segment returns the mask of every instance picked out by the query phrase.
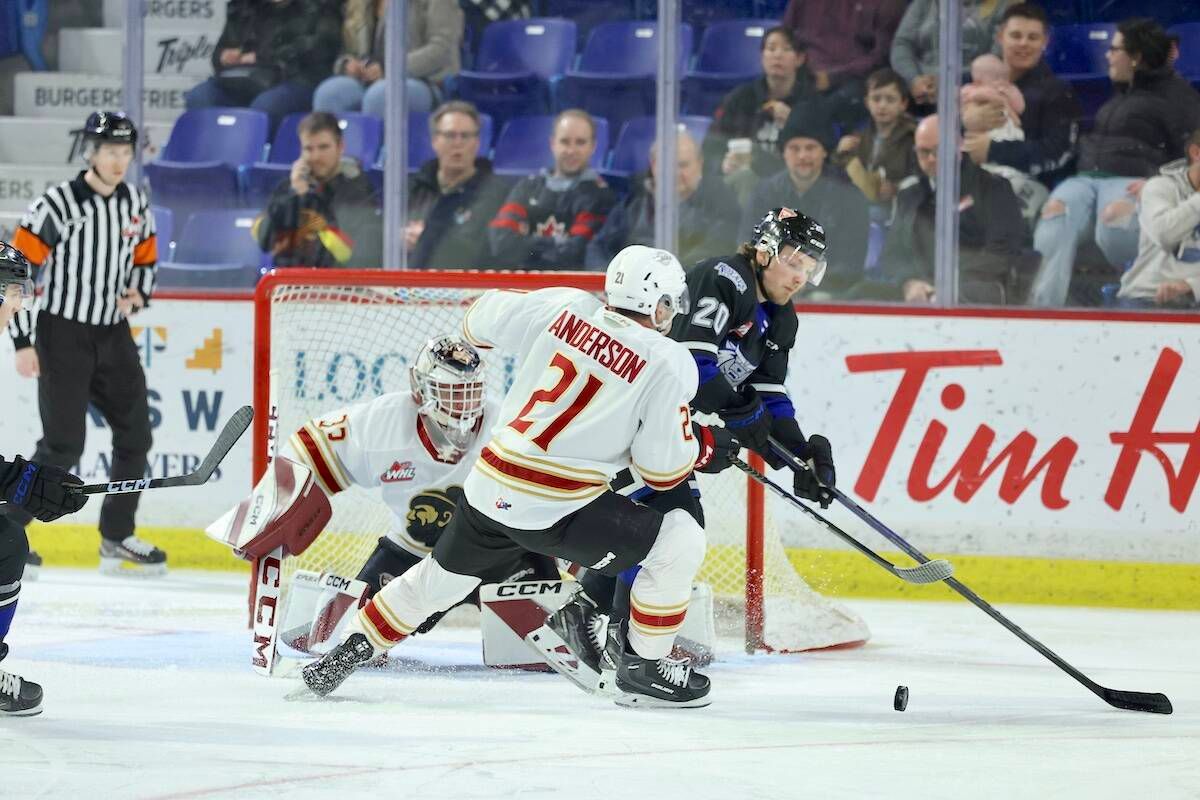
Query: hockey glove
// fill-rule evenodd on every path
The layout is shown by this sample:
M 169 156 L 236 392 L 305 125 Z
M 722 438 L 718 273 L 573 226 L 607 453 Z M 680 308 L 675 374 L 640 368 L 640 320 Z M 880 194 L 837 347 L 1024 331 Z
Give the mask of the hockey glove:
M 11 504 L 22 508 L 38 520 L 48 522 L 81 509 L 89 497 L 74 490 L 71 485 L 82 485 L 82 481 L 77 477 L 56 466 L 36 464 L 18 456 L 8 467 L 7 474 L 0 483 L 0 496 Z
M 717 412 L 731 433 L 740 441 L 741 445 L 765 456 L 770 454 L 769 438 L 771 434 L 773 417 L 763 404 L 756 391 L 751 388 L 746 391 L 743 396 L 747 401 L 741 405 Z
M 794 477 L 794 489 L 797 496 L 820 504 L 821 508 L 827 508 L 833 500 L 833 495 L 830 489 L 836 486 L 836 474 L 829 441 L 821 435 L 813 435 L 808 438 L 805 454 L 801 457 L 810 465 L 808 470 L 797 470 Z
M 693 422 L 693 431 L 701 449 L 695 463 L 695 470 L 712 474 L 719 473 L 731 465 L 731 459 L 737 456 L 741 448 L 739 440 L 727 429 L 719 426 L 706 426 Z

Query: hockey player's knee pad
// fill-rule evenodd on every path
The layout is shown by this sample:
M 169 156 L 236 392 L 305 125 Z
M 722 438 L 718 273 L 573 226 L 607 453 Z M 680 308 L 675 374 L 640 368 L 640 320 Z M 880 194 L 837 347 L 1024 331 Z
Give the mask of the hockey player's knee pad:
M 4 515 L 0 513 L 0 586 L 12 584 L 20 581 L 24 570 L 29 550 L 28 540 L 25 531 L 19 526 L 10 522 Z
M 706 552 L 706 543 L 703 529 L 687 511 L 677 509 L 667 513 L 664 518 L 654 545 L 643 563 L 647 568 L 668 569 L 694 576 L 703 562 Z
M 368 584 L 368 597 L 372 596 L 394 578 L 399 576 L 421 560 L 418 556 L 412 554 L 384 535 L 379 540 L 375 549 L 361 568 L 356 578 Z

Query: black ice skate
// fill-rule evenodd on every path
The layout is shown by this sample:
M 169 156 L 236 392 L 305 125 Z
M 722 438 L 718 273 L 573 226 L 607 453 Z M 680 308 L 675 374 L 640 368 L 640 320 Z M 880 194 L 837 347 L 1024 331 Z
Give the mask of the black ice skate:
M 526 640 L 551 667 L 585 691 L 594 694 L 607 694 L 611 692 L 617 664 L 616 649 L 610 646 L 615 640 L 608 635 L 608 622 L 584 591 L 577 589 L 569 601 L 548 617 L 545 625 L 527 635 Z
M 42 712 L 43 691 L 40 685 L 23 679 L 19 676 L 0 670 L 0 716 L 32 716 Z M 0 661 L 7 654 L 8 646 L 0 643 Z
M 101 539 L 100 556 L 100 573 L 112 575 L 134 575 L 152 577 L 165 575 L 167 571 L 167 556 L 165 552 L 133 534 L 118 542 L 107 539 Z
M 615 699 L 616 704 L 628 707 L 677 708 L 696 708 L 709 705 L 711 701 L 708 696 L 711 686 L 708 678 L 692 669 L 688 661 L 667 658 L 659 659 L 644 659 L 626 648 L 619 663 L 616 675 L 616 686 L 619 691 Z
M 38 579 L 43 562 L 42 557 L 36 552 L 30 549 L 27 555 L 22 580 L 28 582 L 36 581 Z
M 340 686 L 353 671 L 373 658 L 376 653 L 364 634 L 355 632 L 343 642 L 319 659 L 305 666 L 302 671 L 303 680 L 310 690 L 318 696 L 326 696 Z

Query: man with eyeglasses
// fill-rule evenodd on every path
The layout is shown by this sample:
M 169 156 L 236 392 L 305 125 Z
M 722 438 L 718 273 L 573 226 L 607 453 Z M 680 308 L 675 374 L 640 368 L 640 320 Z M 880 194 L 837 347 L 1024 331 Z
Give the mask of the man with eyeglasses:
M 422 165 L 409 181 L 409 220 L 405 229 L 405 241 L 411 267 L 421 269 L 485 268 L 493 266 L 488 239 L 488 226 L 505 200 L 509 187 L 506 181 L 495 175 L 490 160 L 479 156 L 481 124 L 479 114 L 471 103 L 451 100 L 434 111 L 429 121 L 432 144 L 436 157 Z

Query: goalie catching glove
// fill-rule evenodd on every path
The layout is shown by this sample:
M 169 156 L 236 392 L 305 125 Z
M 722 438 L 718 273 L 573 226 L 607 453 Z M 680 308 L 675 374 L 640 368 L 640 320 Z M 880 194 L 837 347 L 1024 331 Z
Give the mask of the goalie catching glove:
M 821 508 L 827 508 L 833 500 L 833 493 L 829 490 L 836 486 L 836 475 L 830 443 L 826 438 L 820 435 L 814 435 L 809 437 L 802 453 L 797 455 L 808 464 L 809 469 L 796 471 L 794 478 L 794 490 L 797 496 L 820 504 Z
M 699 444 L 699 453 L 694 466 L 695 471 L 716 474 L 731 466 L 732 460 L 740 452 L 741 443 L 728 429 L 717 426 L 706 426 L 693 421 L 693 433 Z

